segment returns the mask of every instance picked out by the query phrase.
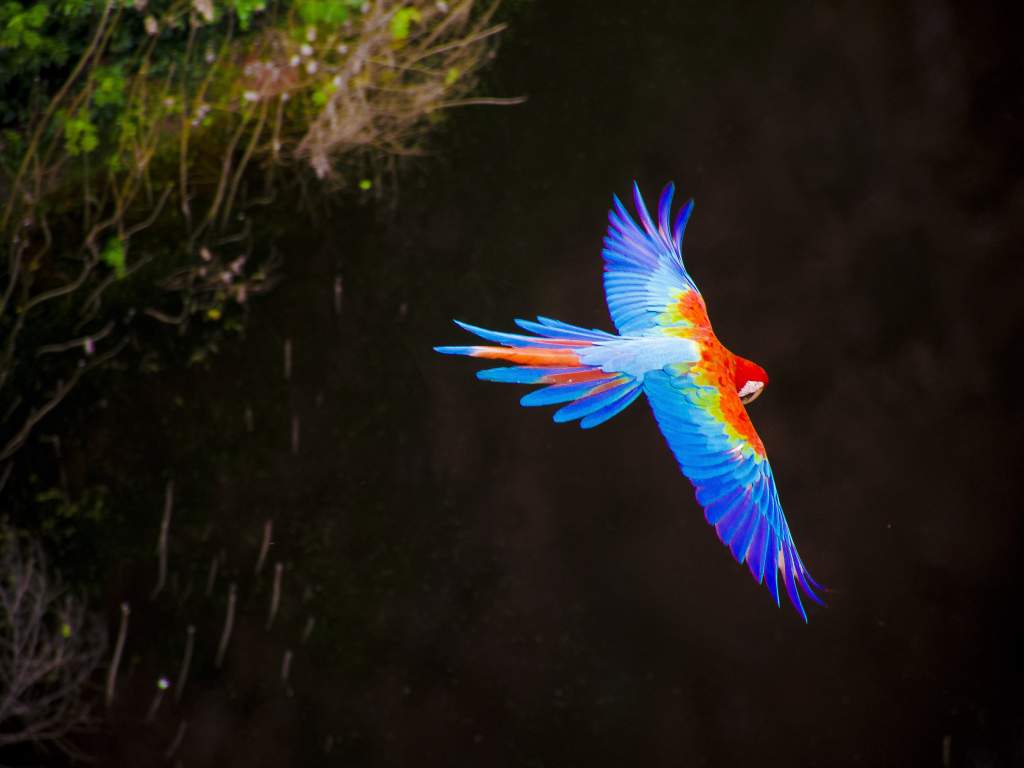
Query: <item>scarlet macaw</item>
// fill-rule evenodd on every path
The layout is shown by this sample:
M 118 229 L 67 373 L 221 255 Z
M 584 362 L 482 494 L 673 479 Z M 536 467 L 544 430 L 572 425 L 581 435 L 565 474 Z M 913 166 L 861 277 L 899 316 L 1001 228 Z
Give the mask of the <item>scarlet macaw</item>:
M 540 316 L 536 321 L 514 320 L 519 327 L 533 335 L 497 332 L 455 321 L 460 327 L 500 346 L 436 346 L 438 352 L 511 362 L 516 365 L 480 370 L 477 378 L 498 382 L 547 385 L 522 397 L 523 407 L 567 403 L 553 414 L 556 422 L 578 420 L 585 430 L 609 420 L 645 392 L 659 426 L 685 475 L 690 479 L 707 519 L 739 564 L 745 562 L 757 583 L 764 582 L 778 605 L 780 573 L 789 599 L 804 620 L 808 620 L 799 592 L 823 605 L 813 588 L 822 589 L 811 577 L 800 558 L 782 510 L 766 451 L 744 408 L 762 393 L 769 379 L 762 367 L 725 349 L 713 332 L 702 296 L 684 266 L 681 251 L 683 234 L 694 205 L 691 199 L 679 211 L 669 226 L 674 184 L 666 185 L 659 200 L 657 225 L 651 218 L 635 182 L 634 201 L 641 228 L 615 196 L 603 249 L 605 297 L 618 335 L 581 328 Z

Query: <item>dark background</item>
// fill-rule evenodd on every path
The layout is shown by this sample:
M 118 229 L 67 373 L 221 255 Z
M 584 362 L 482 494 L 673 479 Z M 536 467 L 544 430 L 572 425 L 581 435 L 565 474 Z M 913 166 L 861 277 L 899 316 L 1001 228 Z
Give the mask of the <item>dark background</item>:
M 121 728 L 97 741 L 110 765 L 161 752 L 182 718 L 190 724 L 179 754 L 184 765 L 622 766 L 731 765 L 1024 765 L 1020 613 L 1019 459 L 1024 210 L 1020 20 L 984 4 L 941 2 L 744 4 L 645 2 L 539 2 L 517 7 L 484 91 L 530 97 L 522 107 L 469 109 L 452 115 L 429 156 L 404 168 L 394 205 L 327 215 L 281 244 L 287 280 L 255 311 L 247 339 L 204 370 L 171 375 L 112 395 L 113 408 L 95 415 L 83 440 L 91 456 L 117 454 L 145 559 L 156 536 L 164 476 L 177 478 L 176 563 L 202 577 L 210 553 L 224 546 L 246 598 L 224 673 L 200 669 L 178 710 L 163 704 L 157 724 L 140 725 L 153 679 L 136 670 L 126 678 Z M 832 591 L 806 624 L 750 581 L 709 529 L 642 399 L 597 431 L 554 425 L 546 412 L 519 409 L 520 388 L 477 383 L 473 363 L 436 356 L 430 346 L 468 341 L 451 317 L 507 330 L 513 318 L 544 314 L 582 325 L 610 328 L 600 283 L 600 244 L 611 193 L 626 194 L 634 177 L 651 200 L 669 179 L 698 201 L 683 250 L 723 343 L 766 367 L 773 383 L 750 411 L 770 455 L 794 537 L 811 572 Z M 140 612 L 126 651 L 138 670 L 176 671 L 189 602 Z M 268 576 L 252 577 L 252 554 L 264 519 L 275 519 L 274 557 L 287 561 L 284 628 L 262 630 Z M 151 559 L 110 561 L 109 606 L 151 585 Z M 213 655 L 225 588 L 222 583 L 196 642 L 199 659 Z M 283 648 L 296 648 L 290 694 L 274 685 Z M 309 645 L 294 645 L 308 605 L 319 621 Z M 280 375 L 283 340 L 294 345 L 293 377 Z M 343 312 L 333 315 L 334 275 L 344 277 Z M 288 449 L 292 416 L 302 424 L 299 451 Z M 256 414 L 253 434 L 242 427 L 246 405 Z

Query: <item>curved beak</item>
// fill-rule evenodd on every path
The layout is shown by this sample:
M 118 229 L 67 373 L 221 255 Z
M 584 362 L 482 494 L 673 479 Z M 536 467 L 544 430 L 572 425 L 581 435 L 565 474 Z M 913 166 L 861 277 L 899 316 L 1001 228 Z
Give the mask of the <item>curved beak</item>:
M 750 404 L 760 396 L 765 388 L 764 382 L 747 382 L 739 393 L 741 402 L 745 405 Z

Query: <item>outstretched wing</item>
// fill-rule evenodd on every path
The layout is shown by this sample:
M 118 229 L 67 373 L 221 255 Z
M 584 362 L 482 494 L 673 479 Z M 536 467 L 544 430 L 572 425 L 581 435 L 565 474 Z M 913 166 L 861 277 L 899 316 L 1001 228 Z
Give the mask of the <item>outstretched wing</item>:
M 643 334 L 653 328 L 681 324 L 707 324 L 699 291 L 684 267 L 681 250 L 684 231 L 694 205 L 693 200 L 688 201 L 678 212 L 670 226 L 670 218 L 674 184 L 666 185 L 659 199 L 657 225 L 651 218 L 638 187 L 634 181 L 634 202 L 640 225 L 629 214 L 617 196 L 613 197 L 614 208 L 609 211 L 609 226 L 604 242 L 604 282 L 606 299 L 613 322 L 621 335 Z M 691 318 L 687 308 L 697 310 L 698 319 Z
M 646 374 L 643 385 L 656 419 L 684 474 L 692 483 L 707 520 L 741 565 L 745 562 L 757 583 L 765 583 L 778 605 L 779 601 L 778 577 L 780 573 L 789 599 L 804 620 L 808 619 L 799 593 L 822 605 L 813 588 L 819 589 L 800 559 L 783 513 L 765 449 L 727 375 L 725 355 L 710 353 L 697 364 L 672 366 Z

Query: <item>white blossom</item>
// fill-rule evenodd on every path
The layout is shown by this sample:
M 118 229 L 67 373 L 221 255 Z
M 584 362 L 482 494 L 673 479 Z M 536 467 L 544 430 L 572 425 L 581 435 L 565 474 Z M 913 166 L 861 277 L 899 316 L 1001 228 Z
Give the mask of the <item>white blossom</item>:
M 192 7 L 207 23 L 212 22 L 214 18 L 214 9 L 212 0 L 192 0 Z

